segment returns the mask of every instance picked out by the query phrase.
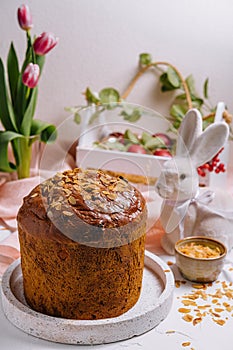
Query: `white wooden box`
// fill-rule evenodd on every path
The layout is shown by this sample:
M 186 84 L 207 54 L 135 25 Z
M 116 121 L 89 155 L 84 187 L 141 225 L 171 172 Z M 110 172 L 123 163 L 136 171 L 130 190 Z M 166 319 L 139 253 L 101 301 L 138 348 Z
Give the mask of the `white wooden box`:
M 136 122 L 129 122 L 123 119 L 119 114 L 120 110 L 118 108 L 114 110 L 105 110 L 91 125 L 89 122 L 92 116 L 95 111 L 95 107 L 89 107 L 82 116 L 81 132 L 77 149 L 77 166 L 85 169 L 88 168 L 102 169 L 153 178 L 157 178 L 159 176 L 163 162 L 169 158 L 163 157 L 111 150 L 104 150 L 94 146 L 93 143 L 112 132 L 123 132 L 128 129 L 135 133 L 140 134 L 144 131 L 152 134 L 155 133 L 160 132 L 168 134 L 168 131 L 170 124 L 167 119 L 163 117 L 158 113 L 150 109 L 142 108 L 142 117 Z M 135 105 L 129 105 L 133 108 Z

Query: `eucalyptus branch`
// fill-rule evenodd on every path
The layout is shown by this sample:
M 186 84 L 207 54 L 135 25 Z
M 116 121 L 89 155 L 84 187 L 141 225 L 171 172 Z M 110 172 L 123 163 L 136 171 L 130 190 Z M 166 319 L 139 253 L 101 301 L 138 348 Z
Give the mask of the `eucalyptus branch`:
M 202 115 L 202 117 L 206 127 L 214 121 L 216 107 L 212 107 L 209 101 L 209 79 L 206 78 L 203 85 L 203 91 L 201 95 L 196 92 L 195 81 L 193 76 L 191 73 L 188 77 L 184 78 L 180 71 L 172 64 L 166 61 L 154 61 L 149 53 L 141 53 L 139 56 L 139 68 L 122 94 L 112 87 L 103 88 L 100 92 L 92 92 L 90 88 L 88 87 L 85 92 L 85 97 L 88 104 L 93 104 L 97 106 L 104 105 L 106 109 L 111 109 L 123 100 L 126 100 L 139 80 L 145 72 L 152 68 L 159 72 L 159 80 L 161 84 L 161 91 L 164 92 L 172 91 L 176 90 L 178 92 L 175 96 L 174 100 L 170 107 L 169 113 L 171 117 L 167 117 L 171 122 L 174 129 L 178 129 L 183 118 L 189 109 L 194 108 L 198 109 Z M 126 120 L 133 122 L 137 121 L 140 116 L 140 112 L 137 110 L 132 113 L 124 111 L 120 114 Z M 228 124 L 232 121 L 232 116 L 225 110 L 223 117 Z M 81 118 L 77 110 L 75 113 L 75 121 L 79 123 Z
M 161 61 L 157 61 L 159 62 L 152 62 L 145 66 L 140 68 L 140 69 L 136 74 L 127 88 L 122 95 L 122 99 L 126 99 L 131 92 L 135 85 L 139 79 L 146 71 L 152 67 L 161 66 L 159 65 L 167 66 L 171 67 L 176 73 L 180 80 L 183 86 L 186 97 L 188 108 L 192 108 L 192 101 L 190 93 L 187 85 L 184 78 L 183 77 L 179 70 L 173 65 L 167 62 Z

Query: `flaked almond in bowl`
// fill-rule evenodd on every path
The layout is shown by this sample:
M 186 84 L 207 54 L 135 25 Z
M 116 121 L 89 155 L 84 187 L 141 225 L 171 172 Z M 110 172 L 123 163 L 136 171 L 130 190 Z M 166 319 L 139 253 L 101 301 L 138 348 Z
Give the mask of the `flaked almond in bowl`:
M 176 264 L 183 277 L 191 281 L 199 282 L 203 283 L 212 282 L 216 280 L 223 267 L 224 261 L 227 251 L 225 245 L 221 242 L 215 239 L 209 237 L 201 236 L 195 236 L 191 237 L 187 237 L 176 242 L 175 247 L 175 252 Z

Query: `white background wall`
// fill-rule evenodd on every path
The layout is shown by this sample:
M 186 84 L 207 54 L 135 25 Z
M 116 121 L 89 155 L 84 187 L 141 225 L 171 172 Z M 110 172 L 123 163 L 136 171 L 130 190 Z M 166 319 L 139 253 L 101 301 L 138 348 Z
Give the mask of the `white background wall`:
M 233 112 L 233 0 L 227 0 L 177 0 L 173 1 L 163 0 L 26 0 L 33 15 L 34 27 L 31 33 L 39 35 L 42 31 L 53 31 L 60 39 L 58 46 L 48 54 L 43 74 L 40 83 L 37 117 L 58 124 L 68 116 L 63 107 L 85 103 L 82 93 L 88 85 L 97 91 L 104 87 L 112 86 L 123 92 L 137 68 L 138 56 L 141 52 L 150 52 L 156 60 L 166 60 L 177 66 L 185 77 L 193 72 L 198 90 L 202 94 L 202 84 L 208 76 L 210 80 L 210 92 L 213 104 L 220 100 L 225 101 L 230 112 Z M 18 0 L 0 0 L 0 55 L 5 61 L 11 40 L 13 40 L 17 51 L 22 60 L 26 46 L 25 34 L 19 27 L 17 21 L 17 8 L 23 3 Z M 168 111 L 170 94 L 160 94 L 158 80 L 154 74 L 148 72 L 140 81 L 133 92 L 129 97 L 127 101 L 139 103 L 162 112 Z

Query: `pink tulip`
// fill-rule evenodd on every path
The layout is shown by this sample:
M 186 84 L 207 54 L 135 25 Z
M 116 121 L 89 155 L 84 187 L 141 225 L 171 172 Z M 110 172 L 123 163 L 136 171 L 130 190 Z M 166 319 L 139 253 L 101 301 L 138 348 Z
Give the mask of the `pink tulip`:
M 42 34 L 35 39 L 33 46 L 34 50 L 37 55 L 44 55 L 48 53 L 57 43 L 58 42 L 58 38 L 55 37 L 53 33 L 51 33 L 43 32 Z
M 21 5 L 18 9 L 18 20 L 19 24 L 22 29 L 27 31 L 31 29 L 33 27 L 32 18 L 29 8 L 27 5 Z
M 37 64 L 29 63 L 24 71 L 24 72 L 22 76 L 22 80 L 23 84 L 29 87 L 29 88 L 33 88 L 37 85 L 39 77 L 40 71 L 40 69 L 38 65 Z

